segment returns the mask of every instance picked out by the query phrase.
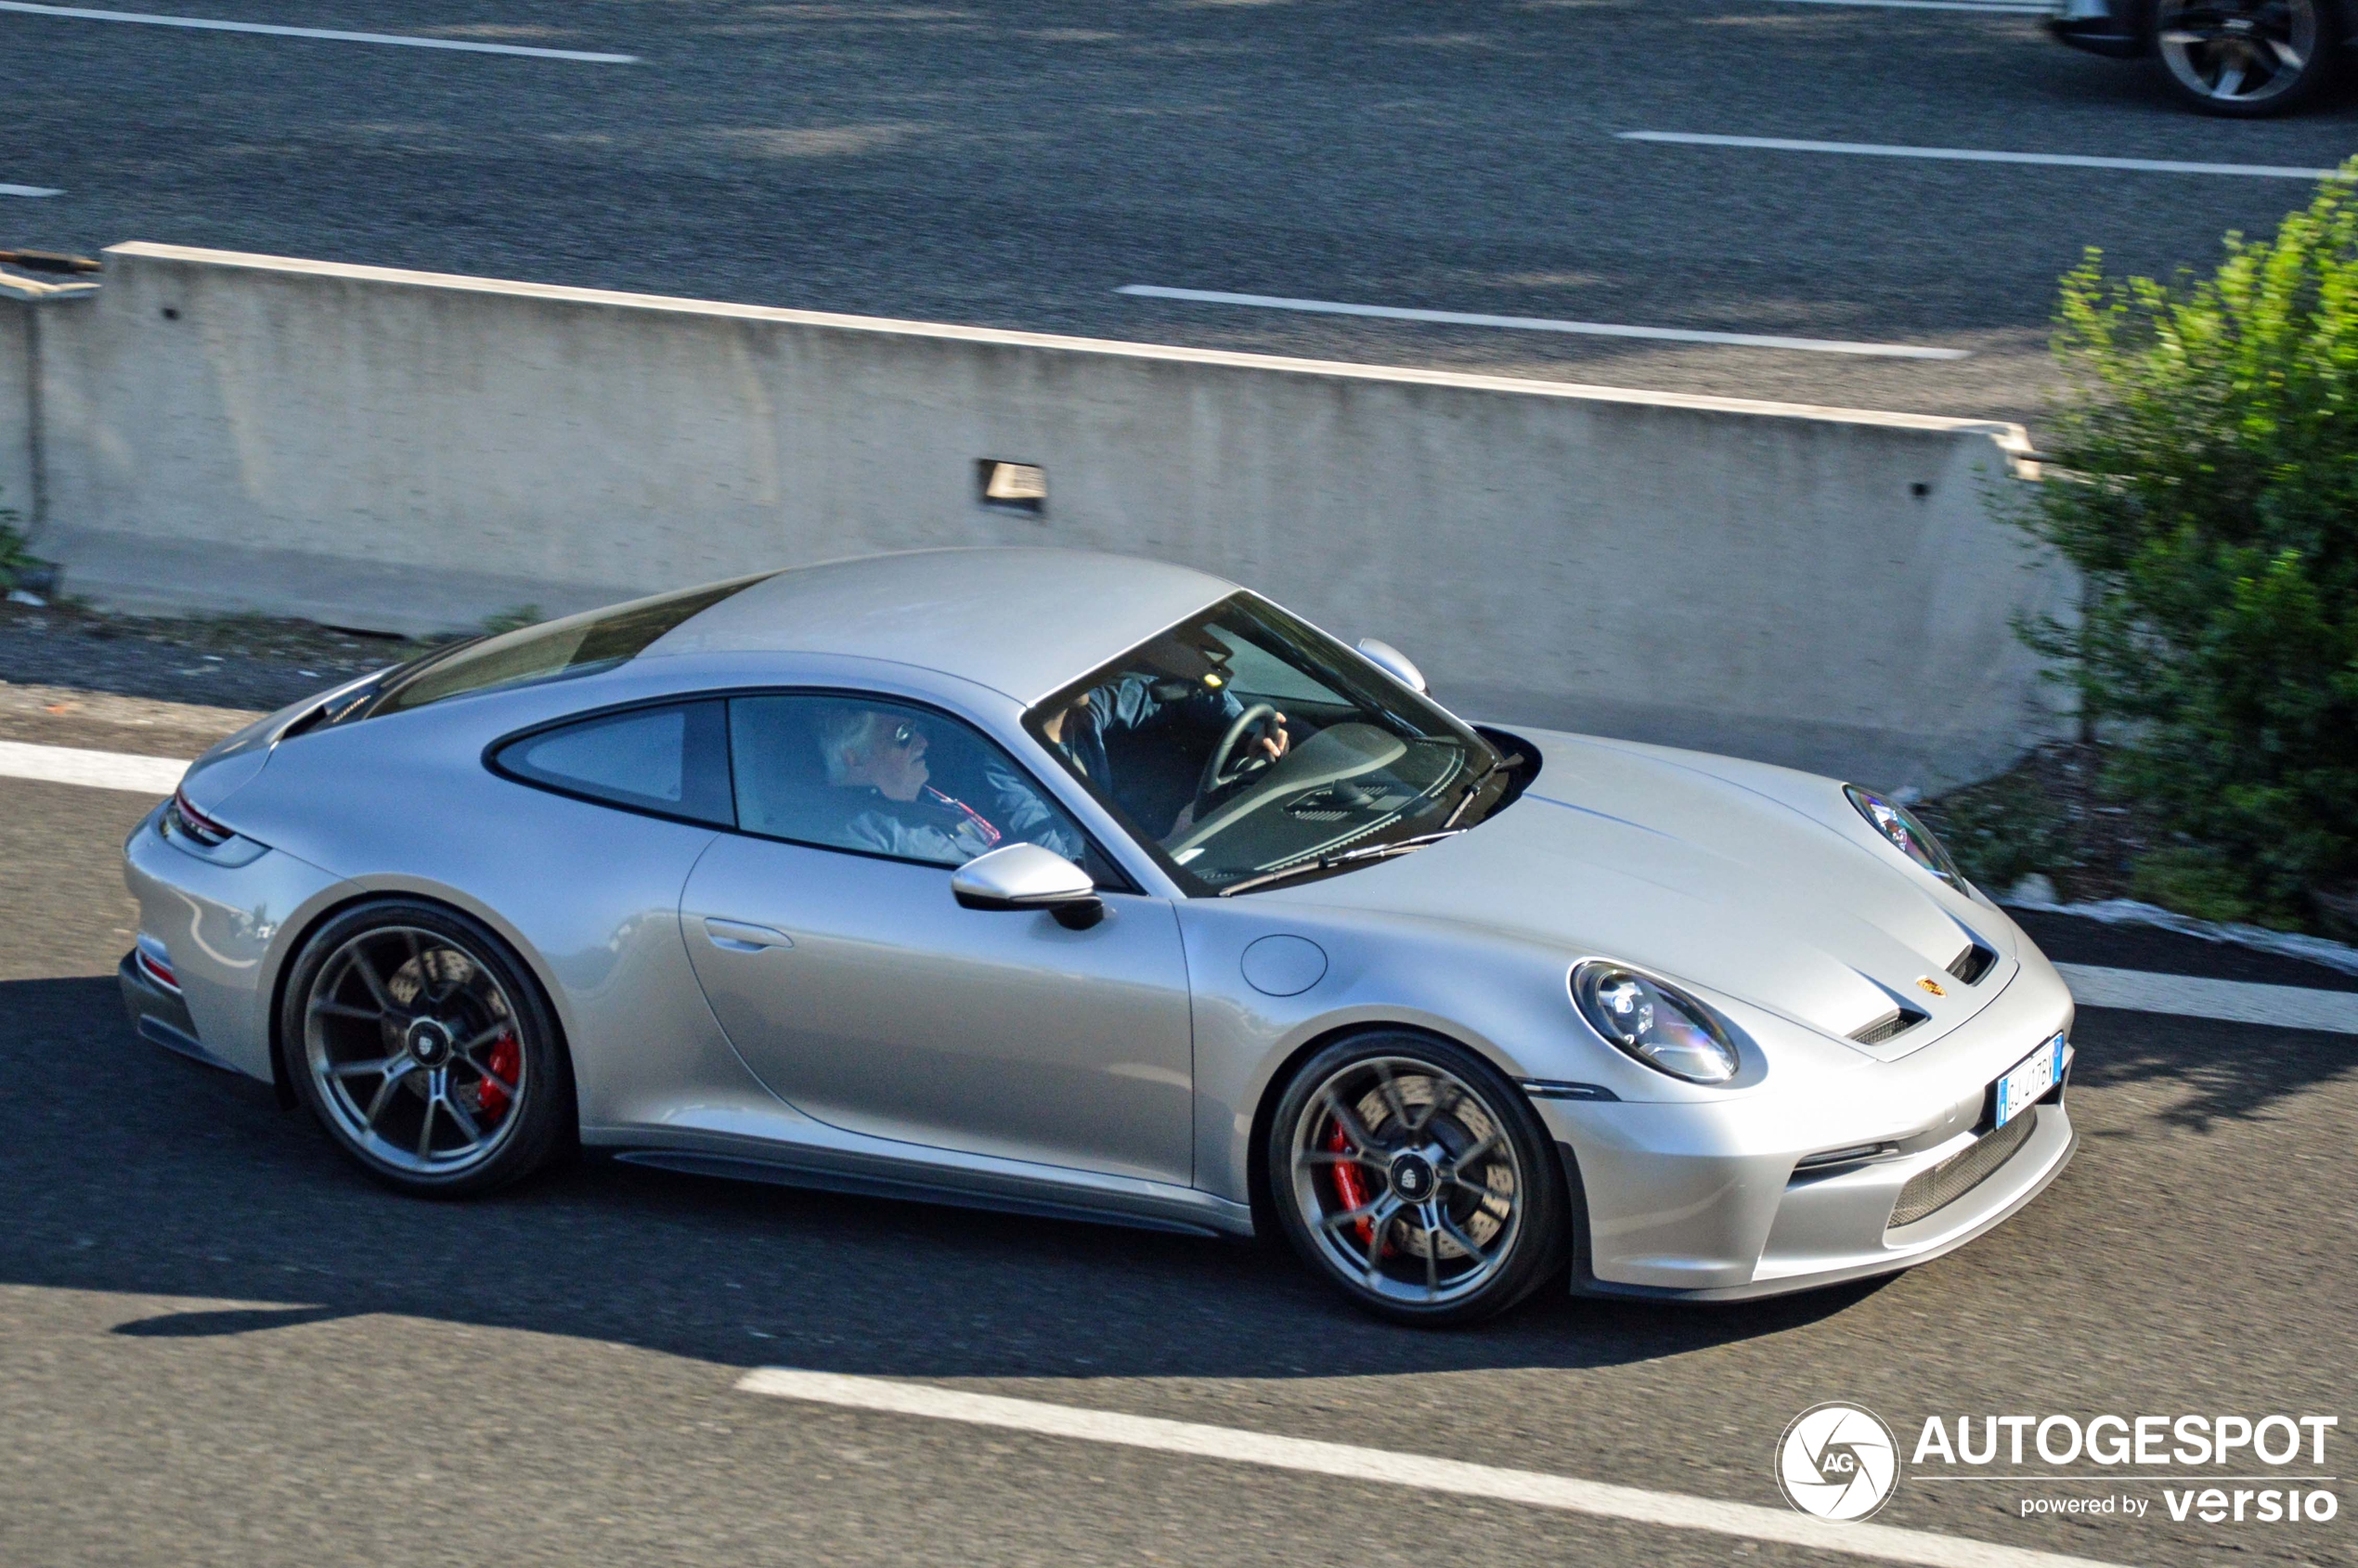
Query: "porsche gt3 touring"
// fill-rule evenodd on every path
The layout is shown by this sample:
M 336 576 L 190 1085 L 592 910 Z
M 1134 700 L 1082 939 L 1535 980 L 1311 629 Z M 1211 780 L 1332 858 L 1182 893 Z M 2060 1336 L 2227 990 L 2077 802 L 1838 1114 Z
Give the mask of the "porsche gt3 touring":
M 150 1041 L 281 1087 L 371 1176 L 420 1196 L 486 1194 L 582 1146 L 650 1166 L 1198 1232 L 1284 1235 L 1311 1266 L 1367 1309 L 1416 1323 L 1468 1321 L 1544 1289 L 1707 1300 L 1770 1294 L 1898 1270 L 1959 1248 L 2031 1201 L 2069 1159 L 2070 998 L 2053 967 L 1900 803 L 1873 790 L 1747 761 L 1458 718 L 1395 649 L 1338 640 L 1254 592 L 1192 569 L 1081 551 L 978 550 L 878 556 L 735 579 L 451 645 L 272 715 L 208 752 L 124 847 L 142 927 L 120 974 L 134 1023 Z

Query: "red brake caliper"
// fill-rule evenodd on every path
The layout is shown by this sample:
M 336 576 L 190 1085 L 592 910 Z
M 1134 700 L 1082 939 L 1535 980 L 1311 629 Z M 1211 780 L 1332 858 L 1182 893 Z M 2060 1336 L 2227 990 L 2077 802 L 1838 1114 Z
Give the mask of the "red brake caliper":
M 480 1083 L 480 1100 L 482 1111 L 487 1119 L 495 1120 L 503 1115 L 512 1100 L 520 1076 L 521 1061 L 520 1044 L 512 1031 L 501 1036 L 491 1048 L 486 1063 L 488 1073 Z
M 1367 1179 L 1356 1163 L 1340 1162 L 1330 1168 L 1338 1196 L 1347 1211 L 1364 1209 L 1369 1200 Z M 1338 1121 L 1328 1143 L 1328 1150 L 1338 1153 L 1348 1152 L 1350 1147 L 1341 1126 Z M 1364 1217 L 1353 1223 L 1363 1249 L 1373 1241 L 1373 1222 Z

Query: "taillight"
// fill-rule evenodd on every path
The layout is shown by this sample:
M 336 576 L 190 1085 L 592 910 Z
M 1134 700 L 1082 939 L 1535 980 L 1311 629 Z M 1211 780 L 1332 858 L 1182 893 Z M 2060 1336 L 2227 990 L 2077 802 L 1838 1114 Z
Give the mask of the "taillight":
M 220 845 L 234 836 L 232 830 L 215 822 L 195 809 L 181 791 L 175 791 L 168 810 L 171 824 L 198 843 L 209 848 Z
M 154 938 L 142 934 L 136 940 L 134 953 L 135 964 L 146 976 L 162 987 L 176 994 L 181 990 L 163 944 Z

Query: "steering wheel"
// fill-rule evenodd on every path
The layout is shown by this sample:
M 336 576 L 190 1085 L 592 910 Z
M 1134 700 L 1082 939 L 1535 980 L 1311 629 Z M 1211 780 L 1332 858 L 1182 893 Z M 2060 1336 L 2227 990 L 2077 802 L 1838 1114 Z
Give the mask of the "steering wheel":
M 1257 725 L 1273 724 L 1278 718 L 1277 710 L 1268 703 L 1256 703 L 1248 707 L 1233 721 L 1209 757 L 1196 793 L 1199 800 L 1266 767 L 1271 759 L 1264 756 L 1250 756 L 1231 766 L 1231 758 Z

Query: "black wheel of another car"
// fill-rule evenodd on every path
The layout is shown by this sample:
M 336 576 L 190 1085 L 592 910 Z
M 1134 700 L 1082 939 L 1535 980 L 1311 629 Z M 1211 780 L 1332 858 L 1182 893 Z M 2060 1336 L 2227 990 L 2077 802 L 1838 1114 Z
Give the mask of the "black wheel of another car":
M 1272 1118 L 1265 1154 L 1275 1209 L 1292 1246 L 1362 1307 L 1394 1320 L 1435 1326 L 1473 1321 L 1507 1309 L 1567 1267 L 1570 1215 L 1556 1150 L 1527 1100 L 1485 1062 L 1464 1048 L 1419 1034 L 1384 1033 L 1341 1041 L 1313 1056 L 1290 1082 Z
M 2202 111 L 2227 116 L 2254 117 L 2285 112 L 2315 94 L 2331 72 L 2339 43 L 2321 0 L 2157 0 L 2154 15 L 2156 45 L 2168 84 L 2177 95 Z
M 434 904 L 389 901 L 359 906 L 329 922 L 305 943 L 284 991 L 279 1042 L 291 1082 L 335 1142 L 370 1174 L 401 1190 L 423 1196 L 461 1197 L 489 1191 L 530 1174 L 569 1146 L 576 1131 L 568 1063 L 539 991 L 505 943 L 475 920 Z

